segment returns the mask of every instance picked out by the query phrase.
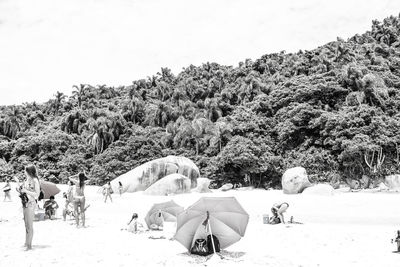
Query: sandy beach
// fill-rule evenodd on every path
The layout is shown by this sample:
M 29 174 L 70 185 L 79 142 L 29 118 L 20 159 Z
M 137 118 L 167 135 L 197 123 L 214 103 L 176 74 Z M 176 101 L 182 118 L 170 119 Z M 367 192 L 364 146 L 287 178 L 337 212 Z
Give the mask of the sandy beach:
M 133 266 L 186 266 L 190 265 L 203 266 L 223 265 L 230 266 L 398 266 L 400 254 L 393 253 L 397 245 L 390 243 L 400 225 L 400 207 L 396 204 L 399 198 L 398 193 L 344 192 L 337 191 L 333 196 L 313 195 L 285 195 L 279 190 L 233 190 L 225 192 L 215 191 L 204 194 L 195 193 L 158 197 L 145 195 L 141 192 L 113 196 L 113 202 L 104 203 L 98 186 L 87 186 L 87 202 L 90 206 L 87 211 L 87 227 L 76 229 L 73 219 L 62 220 L 62 208 L 57 211 L 58 219 L 34 222 L 33 251 L 23 251 L 24 233 L 21 204 L 17 195 L 13 192 L 13 202 L 0 202 L 0 266 Z M 180 205 L 186 208 L 203 196 L 235 196 L 250 216 L 245 236 L 238 242 L 224 250 L 218 255 L 205 257 L 190 255 L 179 242 L 172 240 L 174 233 L 174 224 L 167 224 L 163 232 L 151 231 L 135 234 L 122 230 L 133 212 L 139 213 L 139 221 L 145 225 L 144 218 L 152 204 L 172 199 Z M 286 218 L 293 216 L 295 220 L 304 224 L 285 224 L 275 225 L 263 224 L 263 215 L 270 213 L 270 208 L 273 203 L 281 200 L 290 203 Z M 59 204 L 64 205 L 61 192 L 56 198 Z M 65 190 L 66 186 L 60 185 L 61 190 Z

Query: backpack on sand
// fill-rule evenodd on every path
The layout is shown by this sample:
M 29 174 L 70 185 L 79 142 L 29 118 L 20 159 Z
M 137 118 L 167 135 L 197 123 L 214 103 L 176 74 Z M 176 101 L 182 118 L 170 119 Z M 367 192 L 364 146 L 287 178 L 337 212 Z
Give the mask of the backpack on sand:
M 202 256 L 206 256 L 210 254 L 209 251 L 206 240 L 204 239 L 196 239 L 194 244 L 192 248 L 191 249 L 191 254 L 194 254 Z
M 218 238 L 214 235 L 212 235 L 213 241 L 211 239 L 211 235 L 208 235 L 207 238 L 207 244 L 209 252 L 210 253 L 214 253 L 213 244 L 214 242 L 215 252 L 220 252 L 220 244 Z

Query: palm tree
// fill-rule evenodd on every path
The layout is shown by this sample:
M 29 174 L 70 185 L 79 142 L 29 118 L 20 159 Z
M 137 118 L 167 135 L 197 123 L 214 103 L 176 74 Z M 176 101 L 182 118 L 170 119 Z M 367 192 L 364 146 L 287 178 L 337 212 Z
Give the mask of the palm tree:
M 196 155 L 200 154 L 199 153 L 200 147 L 200 143 L 204 138 L 207 143 L 210 138 L 211 138 L 212 130 L 213 125 L 212 122 L 204 118 L 199 118 L 192 121 L 193 137 L 195 141 L 196 145 Z
M 155 87 L 157 86 L 158 78 L 157 76 L 153 75 L 150 77 L 151 76 L 146 77 L 148 78 L 148 81 L 151 86 L 151 87 Z
M 210 145 L 212 146 L 217 145 L 219 150 L 217 151 L 221 152 L 222 150 L 222 144 L 225 139 L 227 140 L 230 139 L 233 129 L 230 123 L 228 123 L 224 118 L 217 121 L 214 128 L 213 129 L 213 136 L 210 141 Z
M 79 111 L 81 110 L 74 110 L 76 111 L 70 113 L 66 116 L 64 118 L 61 125 L 61 130 L 64 131 L 68 133 L 72 133 L 81 134 L 82 129 L 83 125 L 86 121 L 86 117 Z
M 153 110 L 149 115 L 146 120 L 150 125 L 162 127 L 165 128 L 168 123 L 170 119 L 172 110 L 169 106 L 162 102 L 158 102 L 156 109 Z
M 144 114 L 144 102 L 139 99 L 135 97 L 134 97 L 125 108 L 123 115 L 126 121 L 130 121 L 134 123 L 135 124 L 143 120 Z
M 56 115 L 62 106 L 62 103 L 66 96 L 64 93 L 57 91 L 57 93 L 55 95 L 55 99 L 52 103 L 52 107 L 54 111 L 54 115 Z
M 106 124 L 110 123 L 103 117 L 99 118 L 101 119 L 95 120 L 93 118 L 88 122 L 89 124 L 89 128 L 92 132 L 87 139 L 87 142 L 93 147 L 95 154 L 99 154 L 103 152 L 114 140 L 114 136 L 112 132 L 110 131 L 108 125 Z
M 11 109 L 6 112 L 6 118 L 3 122 L 3 135 L 11 139 L 16 139 L 18 133 L 21 129 L 20 123 L 22 120 L 22 115 L 20 109 L 16 106 L 11 106 Z
M 78 106 L 80 109 L 85 98 L 87 89 L 87 85 L 85 84 L 80 84 L 79 88 L 77 85 L 72 85 L 74 86 L 72 87 L 77 89 L 72 92 L 72 97 L 76 99 L 78 103 Z
M 171 69 L 167 68 L 161 68 L 161 73 L 159 72 L 156 73 L 160 76 L 161 76 L 161 80 L 162 80 L 168 83 L 171 83 L 174 78 L 174 74 L 173 76 Z
M 179 117 L 175 124 L 173 128 L 172 127 L 170 128 L 175 130 L 170 133 L 175 136 L 173 138 L 173 143 L 174 147 L 184 147 L 190 144 L 192 140 L 193 136 L 193 128 L 191 122 L 187 120 L 183 117 Z

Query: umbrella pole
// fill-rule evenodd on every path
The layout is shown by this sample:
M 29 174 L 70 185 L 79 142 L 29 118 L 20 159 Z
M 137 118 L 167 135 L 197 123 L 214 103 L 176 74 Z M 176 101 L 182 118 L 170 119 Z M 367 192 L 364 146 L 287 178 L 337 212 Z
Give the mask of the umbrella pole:
M 214 243 L 213 236 L 212 232 L 211 225 L 210 221 L 208 221 L 208 224 L 211 236 L 211 240 L 213 249 L 213 254 L 216 254 L 215 244 Z

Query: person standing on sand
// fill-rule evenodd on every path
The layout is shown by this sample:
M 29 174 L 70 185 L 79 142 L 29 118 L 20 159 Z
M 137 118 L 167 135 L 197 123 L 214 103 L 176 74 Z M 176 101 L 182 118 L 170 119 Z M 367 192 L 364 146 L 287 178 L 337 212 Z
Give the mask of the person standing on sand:
M 21 194 L 21 198 L 23 202 L 23 213 L 26 231 L 25 247 L 28 250 L 32 249 L 33 229 L 34 211 L 36 207 L 36 200 L 38 199 L 40 192 L 40 185 L 37 173 L 36 167 L 33 165 L 29 165 L 25 167 L 25 175 L 26 177 L 21 186 L 17 177 L 14 178 L 14 179 L 18 186 L 17 191 Z
M 112 199 L 111 194 L 113 193 L 112 188 L 110 182 L 107 182 L 103 187 L 103 193 L 105 197 L 104 203 L 106 203 L 108 196 L 110 199 L 112 203 Z
M 65 199 L 65 203 L 63 213 L 63 217 L 64 221 L 66 220 L 66 216 L 68 212 L 69 214 L 69 204 L 73 202 L 73 187 L 74 185 L 72 181 L 68 181 L 68 189 L 66 193 L 64 191 L 63 196 Z
M 6 181 L 6 184 L 3 188 L 4 195 L 4 199 L 3 202 L 7 201 L 6 200 L 6 198 L 8 198 L 10 202 L 11 200 L 12 202 L 11 197 L 11 193 L 10 195 L 11 188 L 8 178 Z
M 73 196 L 74 209 L 75 215 L 76 226 L 78 229 L 79 225 L 79 214 L 81 215 L 82 219 L 82 226 L 85 227 L 85 197 L 84 192 L 85 186 L 89 181 L 85 175 L 84 173 L 80 172 L 78 175 L 78 180 L 70 177 L 69 180 L 75 184 L 75 188 Z M 79 207 L 79 211 L 78 213 L 78 209 Z
M 121 197 L 123 190 L 123 186 L 121 182 L 119 180 L 118 184 L 119 182 L 119 193 Z
M 281 223 L 285 224 L 283 213 L 288 209 L 289 205 L 288 203 L 284 202 L 280 203 L 275 203 L 271 209 L 273 216 L 270 220 L 270 223 L 273 224 Z M 277 220 L 275 219 L 279 219 L 279 221 Z

